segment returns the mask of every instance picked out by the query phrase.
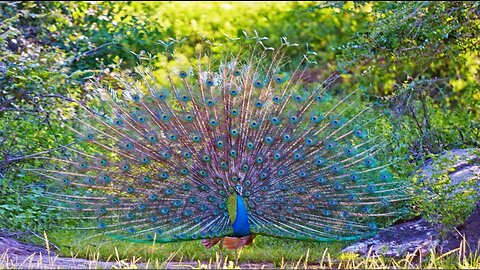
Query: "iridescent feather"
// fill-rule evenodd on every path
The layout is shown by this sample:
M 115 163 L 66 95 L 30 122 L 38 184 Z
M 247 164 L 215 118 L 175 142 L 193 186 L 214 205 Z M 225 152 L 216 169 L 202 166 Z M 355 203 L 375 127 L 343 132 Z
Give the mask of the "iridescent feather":
M 76 144 L 64 147 L 61 155 L 40 157 L 46 166 L 27 169 L 58 185 L 52 185 L 44 194 L 51 207 L 73 211 L 77 219 L 90 220 L 88 228 L 120 240 L 167 242 L 202 239 L 209 248 L 226 236 L 224 246 L 235 248 L 251 243 L 256 234 L 286 238 L 316 241 L 356 240 L 371 235 L 377 230 L 376 219 L 399 214 L 391 204 L 407 199 L 404 186 L 389 169 L 391 163 L 383 153 L 389 140 L 375 135 L 376 120 L 383 116 L 374 105 L 362 101 L 363 89 L 331 92 L 332 79 L 318 83 L 302 81 L 314 61 L 309 53 L 296 61 L 285 56 L 291 44 L 285 41 L 275 50 L 264 50 L 263 38 L 252 45 L 235 45 L 241 49 L 231 49 L 219 59 L 201 54 L 192 65 L 169 68 L 164 78 L 160 78 L 147 68 L 137 68 L 138 82 L 125 77 L 118 77 L 122 90 L 98 88 L 98 98 L 104 111 L 102 115 L 85 106 L 65 123 L 77 137 Z M 247 234 L 235 235 L 234 223 L 243 215 L 249 225 Z

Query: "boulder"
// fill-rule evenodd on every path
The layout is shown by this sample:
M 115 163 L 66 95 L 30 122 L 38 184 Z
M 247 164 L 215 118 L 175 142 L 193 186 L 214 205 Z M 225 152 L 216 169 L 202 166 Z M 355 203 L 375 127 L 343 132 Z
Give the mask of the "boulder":
M 427 160 L 421 170 L 417 174 L 424 182 L 435 182 L 436 180 L 435 176 L 447 173 L 451 180 L 451 185 L 458 185 L 470 179 L 478 179 L 476 187 L 480 190 L 480 149 L 472 148 L 467 149 L 453 149 L 445 152 L 434 159 Z
M 408 253 L 414 253 L 417 249 L 423 254 L 434 248 L 436 248 L 440 242 L 438 239 L 438 234 L 434 228 L 423 219 L 419 219 L 390 227 L 386 229 L 381 230 L 377 235 L 372 238 L 355 243 L 342 250 L 342 252 L 347 252 L 356 253 L 362 256 L 367 256 L 369 252 L 373 255 L 381 255 L 391 257 L 401 257 Z
M 373 255 L 381 255 L 391 257 L 402 257 L 408 253 L 412 253 L 418 251 L 424 255 L 434 249 L 440 253 L 444 253 L 459 247 L 464 236 L 467 242 L 466 253 L 474 252 L 479 249 L 480 239 L 480 202 L 478 202 L 475 210 L 465 222 L 446 234 L 446 237 L 442 238 L 437 230 L 438 227 L 433 225 L 422 219 L 409 221 L 384 229 L 380 230 L 378 234 L 372 238 L 361 241 L 344 248 L 342 252 L 351 252 L 356 253 L 362 256 L 367 256 L 369 252 Z M 437 175 L 447 174 L 450 178 L 450 185 L 460 186 L 453 192 L 458 192 L 462 191 L 461 183 L 471 180 L 477 180 L 472 187 L 480 191 L 480 149 L 453 149 L 444 153 L 436 158 L 428 160 L 417 175 L 423 181 L 427 183 L 434 183 Z

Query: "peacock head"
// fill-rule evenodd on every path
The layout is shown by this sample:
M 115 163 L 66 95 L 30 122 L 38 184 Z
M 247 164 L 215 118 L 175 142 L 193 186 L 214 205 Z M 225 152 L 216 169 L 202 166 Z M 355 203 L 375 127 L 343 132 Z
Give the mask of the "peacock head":
M 243 192 L 243 187 L 241 185 L 237 184 L 235 187 L 235 191 L 236 191 L 238 195 L 242 196 Z

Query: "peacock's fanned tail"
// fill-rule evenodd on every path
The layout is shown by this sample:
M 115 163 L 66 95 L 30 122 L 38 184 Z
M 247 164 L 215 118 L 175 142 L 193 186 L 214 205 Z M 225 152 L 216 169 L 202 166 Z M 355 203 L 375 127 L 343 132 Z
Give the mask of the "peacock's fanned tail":
M 232 226 L 227 207 L 228 197 L 235 192 L 235 185 L 241 185 L 252 234 L 318 241 L 351 240 L 367 236 L 376 230 L 376 218 L 397 215 L 391 204 L 405 199 L 404 185 L 389 172 L 390 161 L 376 155 L 384 150 L 389 141 L 372 133 L 381 114 L 372 106 L 361 102 L 362 90 L 342 91 L 333 94 L 326 83 L 306 83 L 302 78 L 309 67 L 308 55 L 294 65 L 284 57 L 285 43 L 280 49 L 257 52 L 247 46 L 216 61 L 202 55 L 190 68 L 170 68 L 162 81 L 147 68 L 138 68 L 139 81 L 119 77 L 123 90 L 97 89 L 103 115 L 82 105 L 81 111 L 64 122 L 79 139 L 74 145 L 66 146 L 57 155 L 40 157 L 44 162 L 42 167 L 28 169 L 47 180 L 61 184 L 45 191 L 44 196 L 52 207 L 74 212 L 70 218 L 83 220 L 84 229 L 92 229 L 117 239 L 164 242 L 198 239 L 209 239 L 233 235 Z

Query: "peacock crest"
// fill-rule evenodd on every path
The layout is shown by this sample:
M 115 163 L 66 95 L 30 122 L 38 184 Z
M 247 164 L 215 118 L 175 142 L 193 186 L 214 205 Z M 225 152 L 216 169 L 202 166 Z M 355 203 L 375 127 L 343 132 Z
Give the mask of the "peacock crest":
M 176 54 L 172 52 L 165 73 L 143 66 L 138 66 L 135 77 L 117 77 L 118 89 L 99 84 L 95 92 L 96 108 L 80 103 L 79 111 L 61 120 L 76 136 L 75 141 L 41 158 L 42 166 L 28 169 L 53 184 L 44 193 L 49 206 L 74 213 L 72 218 L 83 220 L 86 227 L 117 239 L 164 242 L 225 237 L 242 237 L 259 234 L 285 238 L 319 241 L 354 240 L 373 234 L 377 229 L 377 219 L 398 214 L 391 205 L 407 198 L 404 186 L 389 169 L 393 161 L 388 158 L 388 140 L 376 132 L 383 115 L 374 103 L 366 103 L 363 89 L 340 90 L 332 84 L 341 74 L 335 74 L 322 83 L 304 79 L 310 68 L 315 65 L 315 53 L 307 50 L 296 59 L 287 58 L 288 50 L 301 48 L 283 39 L 278 48 L 266 47 L 266 38 L 248 37 L 243 40 L 232 40 L 221 48 L 225 52 L 218 58 L 201 52 L 191 63 L 182 64 L 175 60 Z

